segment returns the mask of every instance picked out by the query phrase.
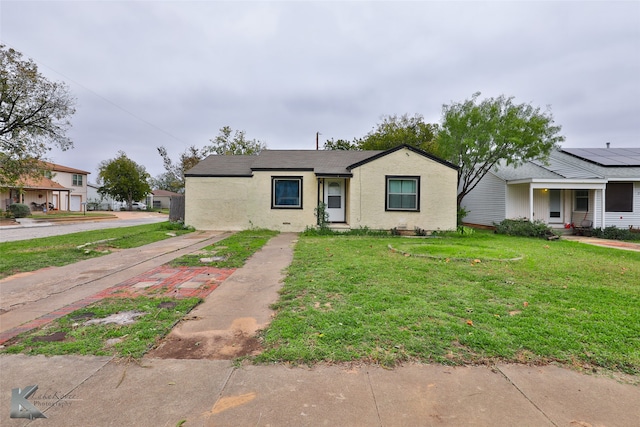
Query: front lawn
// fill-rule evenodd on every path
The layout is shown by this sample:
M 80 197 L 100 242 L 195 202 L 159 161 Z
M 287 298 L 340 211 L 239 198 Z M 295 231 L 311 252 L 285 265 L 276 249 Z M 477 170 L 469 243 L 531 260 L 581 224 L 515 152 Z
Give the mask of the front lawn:
M 238 232 L 218 242 L 204 248 L 196 254 L 188 254 L 171 261 L 169 265 L 173 267 L 184 266 L 207 266 L 223 268 L 238 268 L 244 265 L 247 259 L 263 246 L 274 236 L 279 234 L 275 231 L 264 229 L 250 229 Z
M 640 369 L 640 253 L 597 247 L 570 241 L 553 241 L 497 235 L 487 232 L 477 232 L 469 236 L 454 235 L 438 239 L 412 239 L 396 237 L 301 236 L 279 301 L 274 307 L 278 314 L 264 334 L 266 350 L 257 360 L 264 362 L 287 361 L 298 363 L 364 361 L 390 366 L 412 360 L 450 364 L 485 363 L 504 361 L 535 363 L 558 362 L 586 368 L 601 367 L 638 375 Z

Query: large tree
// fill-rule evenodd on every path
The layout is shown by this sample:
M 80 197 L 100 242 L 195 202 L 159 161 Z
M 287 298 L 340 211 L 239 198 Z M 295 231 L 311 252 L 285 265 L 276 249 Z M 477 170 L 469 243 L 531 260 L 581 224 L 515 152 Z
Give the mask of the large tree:
M 348 150 L 356 151 L 360 150 L 360 146 L 361 140 L 355 139 L 351 142 L 346 140 L 340 139 L 336 140 L 330 139 L 325 142 L 323 148 L 325 150 L 343 150 L 350 151 Z
M 209 141 L 213 144 L 204 148 L 209 149 L 212 154 L 223 155 L 257 155 L 261 151 L 267 148 L 267 144 L 255 139 L 250 140 L 245 138 L 245 131 L 234 131 L 228 126 L 224 126 L 216 137 Z
M 565 138 L 559 134 L 561 126 L 555 124 L 549 108 L 545 111 L 526 103 L 516 104 L 512 97 L 500 96 L 479 101 L 480 91 L 467 100 L 443 106 L 443 114 L 441 128 L 438 138 L 440 153 L 448 160 L 459 166 L 459 185 L 457 201 L 459 206 L 466 195 L 475 188 L 481 179 L 496 165 L 521 165 L 528 161 L 537 159 L 544 160 Z
M 75 112 L 75 100 L 70 94 L 68 87 L 63 83 L 50 81 L 40 74 L 36 65 L 31 59 L 27 60 L 22 59 L 22 54 L 0 43 L 0 187 L 15 186 L 22 175 L 37 175 L 40 171 L 45 154 L 55 146 L 65 150 L 73 147 L 72 140 L 65 135 L 71 125 L 69 119 Z
M 382 121 L 359 142 L 359 148 L 362 150 L 384 150 L 392 148 L 402 144 L 407 144 L 433 154 L 437 153 L 436 138 L 438 131 L 438 125 L 426 123 L 422 115 L 416 114 L 412 117 L 405 114 L 401 116 L 394 115 L 388 116 L 383 116 Z
M 101 185 L 97 191 L 102 195 L 109 195 L 116 200 L 122 202 L 126 202 L 131 211 L 133 202 L 141 200 L 148 195 L 151 191 L 148 181 L 150 177 L 143 166 L 128 158 L 124 152 L 120 151 L 116 158 L 101 162 L 99 166 L 98 181 Z
M 165 147 L 162 146 L 157 148 L 158 151 L 163 160 L 165 172 L 155 178 L 151 179 L 154 188 L 180 193 L 183 193 L 185 184 L 184 177 L 185 171 L 193 167 L 208 155 L 211 154 L 211 149 L 207 147 L 199 149 L 193 145 L 180 154 L 178 161 L 174 162 L 169 155 Z
M 439 128 L 437 124 L 430 124 L 425 122 L 423 116 L 419 114 L 412 116 L 405 114 L 401 116 L 394 115 L 383 116 L 381 122 L 377 124 L 375 128 L 362 138 L 354 138 L 353 141 L 341 140 L 327 140 L 324 145 L 324 150 L 386 150 L 404 144 L 410 145 L 436 155 L 438 154 L 437 140 L 437 136 Z

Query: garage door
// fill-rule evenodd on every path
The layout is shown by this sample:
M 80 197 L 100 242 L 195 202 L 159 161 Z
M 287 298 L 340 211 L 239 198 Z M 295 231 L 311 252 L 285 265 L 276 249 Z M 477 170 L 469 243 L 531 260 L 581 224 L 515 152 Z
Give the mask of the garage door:
M 71 196 L 70 199 L 70 211 L 81 211 L 81 201 L 82 197 L 80 196 Z

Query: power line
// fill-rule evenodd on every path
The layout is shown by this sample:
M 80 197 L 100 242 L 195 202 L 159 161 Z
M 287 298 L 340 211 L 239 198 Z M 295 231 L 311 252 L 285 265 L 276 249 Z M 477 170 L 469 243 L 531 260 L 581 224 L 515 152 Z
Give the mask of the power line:
M 50 70 L 85 90 L 116 108 L 151 127 L 156 130 L 184 144 L 189 144 L 167 131 L 161 128 L 112 101 L 104 96 L 91 89 L 69 77 L 63 73 L 44 63 L 30 56 L 28 57 L 38 64 Z M 17 51 L 19 50 L 5 41 L 3 43 L 8 46 Z

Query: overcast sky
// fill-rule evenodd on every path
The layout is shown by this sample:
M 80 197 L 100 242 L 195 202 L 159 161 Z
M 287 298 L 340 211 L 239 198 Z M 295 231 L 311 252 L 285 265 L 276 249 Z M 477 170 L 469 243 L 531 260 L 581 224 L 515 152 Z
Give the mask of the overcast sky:
M 640 146 L 640 1 L 506 1 L 496 2 L 474 1 L 385 1 L 255 1 L 0 1 L 0 40 L 33 60 L 48 79 L 67 83 L 78 104 L 70 134 L 76 148 L 50 153 L 54 162 L 92 172 L 88 180 L 95 181 L 98 162 L 115 157 L 120 149 L 155 177 L 164 171 L 156 147 L 164 145 L 175 158 L 189 146 L 203 147 L 226 125 L 264 143 L 271 149 L 315 149 L 316 132 L 320 132 L 320 147 L 328 139 L 351 139 L 364 136 L 386 115 L 421 114 L 428 123 L 440 123 L 443 104 L 463 101 L 479 90 L 484 98 L 504 95 L 550 110 L 566 138 L 564 147 Z

